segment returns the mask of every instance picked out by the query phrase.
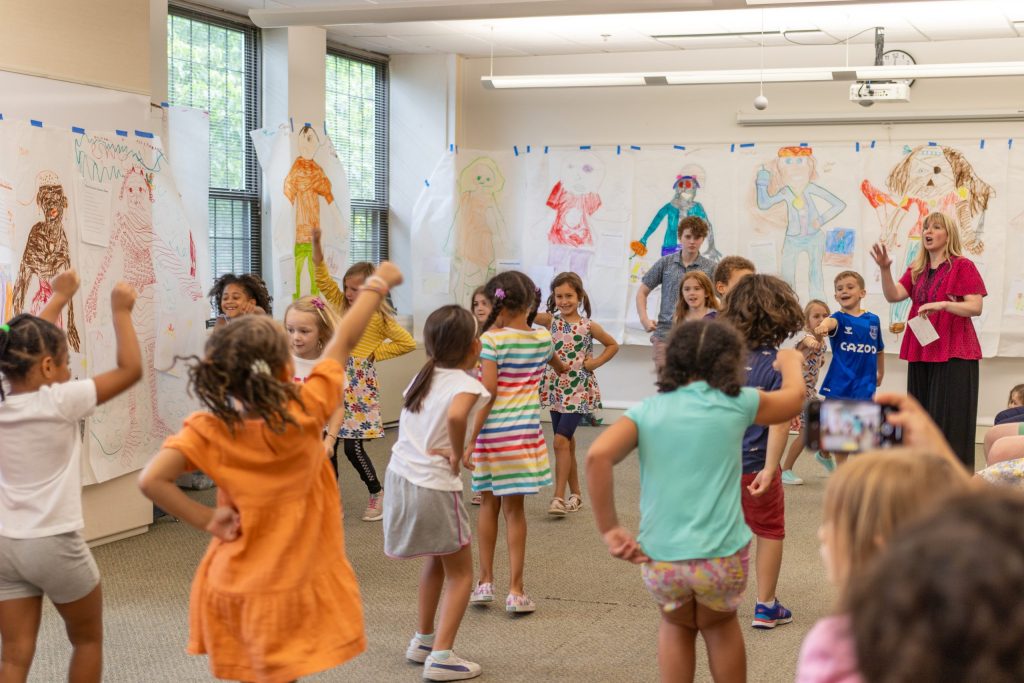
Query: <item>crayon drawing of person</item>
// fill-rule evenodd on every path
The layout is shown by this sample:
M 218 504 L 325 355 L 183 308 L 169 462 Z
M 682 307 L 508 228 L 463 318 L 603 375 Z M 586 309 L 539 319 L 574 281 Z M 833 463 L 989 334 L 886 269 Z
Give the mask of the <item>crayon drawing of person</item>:
M 504 186 L 505 180 L 495 161 L 487 157 L 479 157 L 463 168 L 458 181 L 459 201 L 452 227 L 445 245 L 445 253 L 453 253 L 451 292 L 459 302 L 467 302 L 476 288 L 483 285 L 496 274 L 496 255 L 495 242 L 503 239 L 505 232 L 505 222 L 499 206 L 500 194 Z
M 547 198 L 546 205 L 557 212 L 548 234 L 549 249 L 548 264 L 556 272 L 573 271 L 585 279 L 589 274 L 590 263 L 594 254 L 594 242 L 590 223 L 591 217 L 602 205 L 602 199 L 597 192 L 603 179 L 604 169 L 597 157 L 589 153 L 569 156 L 563 164 L 559 178 Z
M 319 292 L 315 279 L 315 268 L 312 258 L 312 234 L 314 229 L 320 228 L 320 196 L 330 205 L 334 200 L 330 181 L 319 164 L 313 159 L 320 145 L 320 140 L 315 130 L 308 124 L 303 126 L 298 135 L 298 155 L 284 181 L 284 194 L 295 207 L 295 245 L 294 249 L 295 269 L 295 290 L 292 298 L 297 299 L 301 297 L 301 276 L 304 262 L 307 266 L 310 282 L 311 294 L 315 295 Z
M 787 146 L 779 149 L 777 158 L 769 164 L 770 168 L 762 166 L 755 179 L 757 206 L 762 212 L 780 203 L 786 206 L 786 231 L 783 245 L 781 276 L 792 286 L 796 286 L 796 267 L 800 254 L 807 254 L 810 298 L 825 299 L 822 269 L 825 247 L 825 234 L 822 229 L 846 208 L 846 203 L 834 194 L 815 182 L 818 177 L 813 149 L 806 146 Z

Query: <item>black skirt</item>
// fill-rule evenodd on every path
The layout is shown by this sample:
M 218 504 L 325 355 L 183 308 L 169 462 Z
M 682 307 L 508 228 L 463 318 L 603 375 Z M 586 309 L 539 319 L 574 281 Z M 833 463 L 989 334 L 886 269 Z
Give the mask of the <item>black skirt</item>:
M 976 360 L 950 359 L 944 362 L 909 362 L 907 389 L 909 394 L 915 397 L 939 426 L 956 455 L 971 473 L 975 471 L 975 444 L 980 363 Z

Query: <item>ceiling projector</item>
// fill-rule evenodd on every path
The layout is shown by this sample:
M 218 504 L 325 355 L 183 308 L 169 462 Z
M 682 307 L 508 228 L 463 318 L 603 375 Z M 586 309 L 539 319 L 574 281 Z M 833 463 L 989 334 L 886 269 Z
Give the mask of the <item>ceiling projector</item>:
M 904 82 L 888 81 L 858 81 L 850 85 L 850 100 L 866 107 L 872 105 L 876 102 L 910 102 L 910 85 Z

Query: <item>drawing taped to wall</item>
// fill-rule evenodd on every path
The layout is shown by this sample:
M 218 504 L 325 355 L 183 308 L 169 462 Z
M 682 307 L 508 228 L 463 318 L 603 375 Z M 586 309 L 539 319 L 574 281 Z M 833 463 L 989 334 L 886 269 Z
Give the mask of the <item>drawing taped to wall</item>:
M 295 288 L 293 299 L 301 298 L 303 264 L 308 269 L 310 284 L 310 293 L 316 295 L 319 291 L 316 284 L 312 256 L 312 231 L 320 228 L 320 196 L 330 205 L 334 201 L 331 182 L 322 168 L 314 158 L 320 146 L 319 136 L 310 124 L 306 124 L 300 130 L 298 137 L 298 154 L 284 181 L 284 194 L 295 207 L 295 239 L 294 248 Z
M 583 152 L 578 155 L 568 156 L 563 160 L 558 180 L 547 197 L 546 206 L 555 211 L 555 216 L 548 232 L 548 265 L 555 272 L 571 271 L 577 273 L 585 280 L 589 277 L 590 265 L 594 255 L 594 239 L 591 227 L 591 217 L 602 207 L 602 198 L 598 192 L 604 177 L 604 165 L 597 156 L 588 152 Z
M 496 245 L 504 242 L 506 226 L 500 206 L 501 194 L 506 181 L 495 160 L 489 157 L 478 157 L 463 168 L 458 177 L 458 203 L 451 229 L 445 241 L 444 252 L 453 258 L 450 285 L 450 291 L 457 301 L 467 303 L 474 289 L 484 284 L 496 274 L 497 256 Z
M 39 314 L 53 293 L 49 283 L 57 275 L 71 267 L 71 258 L 69 242 L 64 226 L 65 213 L 68 208 L 68 199 L 61 181 L 54 171 L 46 170 L 37 173 L 35 202 L 43 218 L 30 229 L 21 259 L 18 276 L 13 291 L 13 310 Z M 69 345 L 76 352 L 81 352 L 81 339 L 75 322 L 73 302 L 68 302 L 67 319 L 58 323 L 66 330 Z M 32 294 L 27 310 L 24 303 L 28 294 Z
M 825 299 L 822 267 L 825 255 L 825 226 L 846 208 L 846 203 L 832 192 L 818 184 L 817 162 L 812 147 L 802 145 L 779 147 L 776 157 L 765 164 L 758 170 L 755 180 L 757 208 L 764 212 L 781 203 L 785 208 L 785 235 L 782 251 L 781 276 L 790 284 L 796 288 L 796 273 L 800 255 L 806 255 L 808 271 L 810 298 Z
M 676 177 L 673 186 L 674 194 L 671 200 L 661 207 L 640 239 L 631 243 L 630 248 L 633 254 L 630 258 L 647 256 L 648 250 L 648 242 L 664 223 L 664 235 L 661 248 L 661 256 L 677 253 L 681 248 L 678 239 L 678 225 L 682 218 L 692 216 L 700 217 L 708 224 L 709 234 L 705 240 L 703 252 L 706 257 L 716 262 L 723 257 L 716 247 L 713 226 L 702 203 L 697 200 L 697 195 L 704 185 L 706 175 L 702 167 L 690 164 L 684 167 Z M 639 272 L 635 274 L 637 281 L 644 273 Z
M 853 260 L 856 243 L 856 231 L 852 228 L 832 228 L 826 230 L 824 264 L 838 267 L 849 268 L 853 266 Z
M 897 277 L 914 261 L 921 249 L 921 236 L 924 219 L 929 213 L 940 211 L 950 216 L 957 226 L 964 251 L 978 256 L 985 250 L 983 237 L 987 207 L 995 192 L 992 186 L 978 176 L 964 154 L 954 147 L 928 144 L 914 147 L 904 146 L 904 157 L 890 172 L 885 183 L 888 191 L 880 189 L 866 179 L 861 183 L 861 192 L 874 210 L 881 229 L 880 241 L 894 254 L 894 263 L 901 265 Z M 895 333 L 902 332 L 906 324 L 911 302 L 905 301 L 893 305 L 890 310 L 890 330 Z

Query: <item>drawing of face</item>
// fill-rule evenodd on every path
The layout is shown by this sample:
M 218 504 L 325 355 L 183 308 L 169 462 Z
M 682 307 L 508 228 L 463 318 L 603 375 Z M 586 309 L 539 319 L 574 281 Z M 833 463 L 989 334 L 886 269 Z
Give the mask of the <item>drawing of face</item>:
M 678 178 L 675 185 L 676 191 L 684 201 L 692 203 L 700 186 L 696 177 L 688 175 Z
M 122 185 L 120 197 L 131 210 L 138 213 L 142 213 L 146 211 L 147 205 L 151 199 L 149 186 L 142 174 L 137 172 L 131 172 L 125 178 Z
M 251 297 L 246 289 L 240 285 L 235 283 L 226 285 L 221 295 L 220 306 L 221 310 L 227 318 L 232 319 L 244 314 L 250 308 L 256 305 L 255 299 Z
M 312 313 L 290 309 L 286 315 L 285 328 L 288 335 L 291 352 L 297 357 L 309 360 L 316 359 L 320 355 L 319 332 L 316 315 Z
M 477 187 L 482 190 L 490 190 L 495 187 L 496 179 L 492 170 L 488 165 L 480 163 L 474 166 L 471 173 Z
M 803 189 L 810 183 L 813 170 L 813 157 L 805 156 L 795 156 L 791 157 L 783 157 L 778 159 L 778 169 L 786 185 L 792 188 L 799 189 Z
M 588 153 L 570 156 L 563 164 L 560 178 L 567 189 L 575 194 L 585 194 L 597 191 L 603 178 L 604 169 L 599 160 L 595 155 Z
M 914 155 L 908 169 L 907 192 L 909 196 L 927 199 L 942 197 L 951 193 L 956 190 L 953 170 L 942 151 L 941 147 L 928 147 L 917 151 Z
M 298 138 L 298 144 L 297 144 L 299 156 L 308 159 L 312 159 L 316 152 L 319 145 L 319 140 L 316 132 L 310 127 L 304 126 L 300 132 Z
M 64 193 L 61 185 L 45 185 L 39 187 L 36 197 L 37 204 L 42 212 L 45 220 L 51 222 L 61 222 L 64 211 L 68 204 L 67 199 Z

